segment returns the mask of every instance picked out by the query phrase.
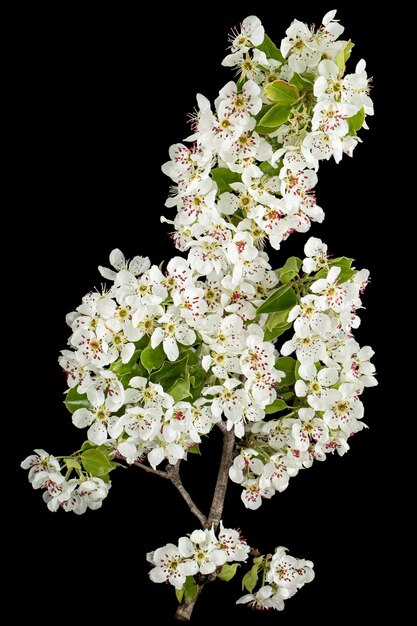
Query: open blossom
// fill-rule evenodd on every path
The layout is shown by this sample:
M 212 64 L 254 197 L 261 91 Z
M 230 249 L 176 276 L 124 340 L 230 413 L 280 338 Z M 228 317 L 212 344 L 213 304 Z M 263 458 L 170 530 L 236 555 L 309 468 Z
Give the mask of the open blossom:
M 220 530 L 217 537 L 213 528 L 204 530 L 200 529 L 194 530 L 189 536 L 181 537 L 177 545 L 169 544 L 147 554 L 147 559 L 154 566 L 148 574 L 153 582 L 168 582 L 179 590 L 184 584 L 187 576 L 192 576 L 198 573 L 207 575 L 222 567 L 225 563 L 246 561 L 248 557 L 250 548 L 235 529 L 226 529 L 220 521 Z

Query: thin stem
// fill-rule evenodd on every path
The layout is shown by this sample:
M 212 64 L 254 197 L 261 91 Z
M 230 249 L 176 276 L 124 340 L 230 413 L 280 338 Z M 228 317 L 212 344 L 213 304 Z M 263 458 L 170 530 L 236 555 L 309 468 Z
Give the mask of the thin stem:
M 188 604 L 185 602 L 181 603 L 177 609 L 175 616 L 178 621 L 187 622 L 191 620 L 191 616 L 195 605 L 199 597 L 199 596 L 203 589 L 203 587 L 199 587 L 196 595 L 192 601 Z
M 137 461 L 134 465 L 139 468 L 140 468 L 145 471 L 159 476 L 163 478 L 168 479 L 169 477 L 167 472 L 166 471 L 156 470 L 148 466 L 138 462 Z
M 216 485 L 209 515 L 207 522 L 206 527 L 213 525 L 216 530 L 218 528 L 222 515 L 229 477 L 229 469 L 232 463 L 235 443 L 235 437 L 234 430 L 228 431 L 227 430 L 223 421 L 223 429 L 220 425 L 220 421 L 218 424 L 221 429 L 223 433 L 223 448 Z
M 179 492 L 189 507 L 191 512 L 197 517 L 203 527 L 207 526 L 207 518 L 200 510 L 197 506 L 192 499 L 190 495 L 183 485 L 180 476 L 179 471 L 180 461 L 178 461 L 176 465 L 168 465 L 166 472 L 167 477 L 173 484 Z

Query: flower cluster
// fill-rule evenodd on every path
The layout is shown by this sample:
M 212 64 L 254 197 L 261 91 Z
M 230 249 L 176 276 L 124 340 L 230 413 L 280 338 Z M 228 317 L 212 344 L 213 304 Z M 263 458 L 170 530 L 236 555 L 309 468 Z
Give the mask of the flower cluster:
M 34 489 L 44 488 L 43 498 L 51 512 L 56 512 L 60 507 L 67 512 L 71 511 L 77 514 L 85 513 L 88 508 L 94 510 L 99 509 L 111 486 L 110 482 L 106 483 L 98 477 L 84 475 L 80 472 L 79 477 L 67 480 L 61 472 L 60 462 L 53 456 L 41 449 L 35 449 L 35 454 L 27 457 L 21 464 L 22 469 L 29 469 L 28 479 Z
M 361 323 L 356 311 L 361 307 L 361 295 L 367 283 L 369 274 L 367 270 L 357 271 L 350 268 L 348 259 L 331 261 L 327 255 L 327 246 L 318 239 L 310 238 L 305 247 L 306 257 L 302 264 L 306 272 L 303 282 L 306 293 L 288 313 L 288 319 L 293 323 L 294 335 L 281 348 L 282 358 L 278 359 L 277 366 L 291 372 L 291 379 L 281 381 L 294 383 L 294 392 L 288 392 L 285 385 L 277 388 L 278 397 L 282 398 L 275 411 L 287 411 L 276 419 L 260 420 L 246 428 L 247 434 L 229 471 L 230 479 L 243 486 L 242 499 L 247 508 L 258 509 L 262 500 L 286 489 L 290 480 L 300 469 L 311 467 L 314 460 L 325 460 L 327 454 L 336 450 L 342 456 L 349 448 L 348 439 L 366 426 L 361 420 L 364 413 L 363 405 L 359 398 L 365 388 L 376 385 L 375 368 L 370 361 L 374 351 L 368 346 L 361 348 L 352 335 L 352 330 Z M 318 271 L 312 279 L 309 271 Z M 297 360 L 287 356 L 295 352 Z M 324 277 L 316 279 L 317 274 Z
M 245 584 L 250 590 L 253 584 L 249 584 L 253 576 L 257 577 L 258 569 L 263 568 L 264 572 L 264 581 L 269 584 L 264 584 L 254 593 L 252 588 L 251 593 L 243 596 L 237 600 L 237 604 L 250 604 L 253 608 L 261 610 L 267 610 L 272 608 L 278 610 L 284 610 L 284 601 L 292 596 L 307 583 L 311 582 L 314 578 L 313 563 L 302 559 L 298 559 L 286 554 L 286 548 L 278 547 L 270 560 L 262 557 L 253 560 L 255 564 L 250 574 L 249 581 Z
M 373 106 L 369 94 L 369 84 L 363 59 L 358 64 L 354 74 L 345 74 L 345 64 L 353 44 L 338 39 L 344 29 L 334 18 L 336 11 L 331 11 L 323 19 L 322 25 L 316 32 L 295 19 L 281 43 L 281 52 L 264 40 L 264 31 L 259 19 L 253 16 L 245 19 L 240 33 L 234 33 L 231 42 L 232 53 L 224 59 L 223 65 L 237 68 L 240 78 L 237 83 L 231 81 L 220 91 L 213 111 L 208 100 L 202 95 L 197 95 L 198 111 L 193 118 L 194 132 L 187 140 L 193 145 L 175 144 L 170 149 L 171 160 L 163 166 L 163 170 L 173 181 L 172 195 L 167 201 L 167 207 L 176 206 L 178 211 L 174 221 L 174 240 L 180 250 L 189 250 L 190 263 L 199 273 L 221 275 L 228 261 L 233 267 L 233 282 L 238 285 L 245 279 L 245 269 L 256 263 L 255 245 L 266 238 L 275 250 L 293 231 L 306 232 L 312 221 L 322 222 L 324 212 L 316 203 L 314 190 L 320 160 L 332 157 L 339 163 L 344 152 L 350 156 L 359 140 L 356 131 L 365 125 L 365 115 L 373 115 Z
M 217 571 L 221 573 L 221 568 L 227 563 L 246 562 L 250 549 L 245 540 L 240 536 L 239 532 L 233 529 L 225 529 L 221 521 L 218 537 L 213 528 L 204 530 L 198 529 L 194 531 L 188 536 L 179 538 L 178 545 L 168 544 L 155 550 L 147 555 L 147 560 L 154 566 L 149 574 L 152 581 L 157 583 L 168 582 L 178 589 L 182 588 L 186 582 L 186 578 L 197 574 L 208 575 Z

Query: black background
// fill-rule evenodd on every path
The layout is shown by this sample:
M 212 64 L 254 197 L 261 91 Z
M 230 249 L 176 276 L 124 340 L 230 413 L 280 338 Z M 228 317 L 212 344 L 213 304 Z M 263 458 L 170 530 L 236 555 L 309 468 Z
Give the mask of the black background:
M 167 236 L 168 226 L 159 224 L 160 213 L 172 218 L 174 210 L 163 207 L 170 181 L 159 170 L 167 158 L 168 147 L 189 134 L 185 114 L 194 108 L 196 91 L 212 99 L 233 74 L 221 66 L 228 30 L 252 12 L 260 16 L 270 37 L 278 43 L 293 17 L 316 24 L 333 3 L 271 5 L 248 3 L 234 12 L 229 4 L 201 6 L 199 16 L 194 5 L 186 4 L 167 12 L 155 2 L 144 16 L 123 8 L 99 9 L 94 13 L 70 8 L 20 15 L 15 40 L 14 144 L 11 160 L 19 177 L 12 198 L 13 238 L 29 237 L 12 264 L 25 290 L 17 308 L 17 332 L 11 341 L 21 346 L 18 369 L 25 358 L 17 408 L 18 434 L 12 469 L 19 483 L 14 493 L 17 531 L 11 564 L 25 599 L 14 607 L 16 618 L 45 611 L 59 620 L 59 614 L 138 621 L 153 613 L 163 624 L 171 624 L 176 604 L 173 588 L 149 582 L 145 553 L 199 526 L 169 483 L 133 468 L 115 473 L 111 491 L 101 510 L 81 516 L 48 512 L 39 493 L 32 490 L 17 463 L 38 446 L 56 454 L 71 453 L 83 440 L 83 433 L 74 428 L 62 403 L 65 381 L 57 362 L 58 351 L 66 346 L 68 331 L 64 318 L 90 289 L 101 284 L 96 265 L 107 265 L 109 251 L 119 246 L 127 256 L 148 255 L 155 264 L 176 254 Z M 389 20 L 352 1 L 340 7 L 338 16 L 355 44 L 351 68 L 364 56 L 374 83 L 375 114 L 352 158 L 320 165 L 317 199 L 327 214 L 323 225 L 314 224 L 309 234 L 323 238 L 333 254 L 355 257 L 357 266 L 371 269 L 372 281 L 365 295 L 358 341 L 375 347 L 380 386 L 363 394 L 369 429 L 353 439 L 348 455 L 331 457 L 291 480 L 289 488 L 252 513 L 242 506 L 239 487 L 231 483 L 224 515 L 226 525 L 242 528 L 250 543 L 265 552 L 282 543 L 296 556 L 313 559 L 317 579 L 286 603 L 285 613 L 256 613 L 233 603 L 240 594 L 239 581 L 215 583 L 203 593 L 193 615 L 196 624 L 237 619 L 242 624 L 291 624 L 308 617 L 329 625 L 342 616 L 346 619 L 376 617 L 387 580 L 383 570 L 386 553 L 377 533 L 383 533 L 383 545 L 395 540 L 390 529 L 392 505 L 387 503 L 391 470 L 383 459 L 389 410 L 384 389 L 388 366 L 383 328 L 385 234 L 380 233 L 384 190 L 383 167 L 386 117 L 389 106 L 385 96 L 380 37 Z M 220 435 L 216 431 L 203 446 L 203 457 L 192 457 L 184 467 L 184 483 L 195 492 L 198 504 L 207 511 L 219 453 Z M 272 257 L 275 268 L 292 253 L 300 255 L 307 236 L 296 234 Z

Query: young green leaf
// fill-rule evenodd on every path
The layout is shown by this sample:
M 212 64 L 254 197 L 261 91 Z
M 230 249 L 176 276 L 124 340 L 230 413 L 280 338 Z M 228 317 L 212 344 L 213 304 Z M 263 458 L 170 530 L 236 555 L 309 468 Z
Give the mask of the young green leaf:
M 140 356 L 140 360 L 142 364 L 149 373 L 156 369 L 160 368 L 165 359 L 165 353 L 163 349 L 163 345 L 161 344 L 154 349 L 149 345 L 141 352 Z
M 74 458 L 69 458 L 65 459 L 65 462 L 67 469 L 73 469 L 82 471 L 81 470 L 81 466 L 79 462 Z
M 285 63 L 285 59 L 280 51 L 272 41 L 269 36 L 265 34 L 263 42 L 256 48 L 264 52 L 268 58 L 275 59 L 281 63 Z
M 284 401 L 280 399 L 276 399 L 273 403 L 265 407 L 265 413 L 267 414 L 271 414 L 284 410 L 287 406 L 285 402 Z
M 271 133 L 272 128 L 276 129 L 287 121 L 292 109 L 291 106 L 284 106 L 280 104 L 275 104 L 261 119 L 259 123 L 260 126 L 269 128 Z
M 297 87 L 298 91 L 312 91 L 314 86 L 315 78 L 314 74 L 308 73 L 300 74 L 294 73 L 292 77 L 289 82 Z
M 361 129 L 365 119 L 365 112 L 363 106 L 356 114 L 349 118 L 347 120 L 349 128 L 349 134 L 355 135 L 354 134 Z
M 187 604 L 190 604 L 197 594 L 198 590 L 198 587 L 193 576 L 187 576 L 186 581 L 183 587 L 184 591 L 184 598 Z
M 269 297 L 257 310 L 257 314 L 274 312 L 277 311 L 284 311 L 293 308 L 298 302 L 296 294 L 290 285 L 287 284 L 280 287 L 272 293 Z
M 291 357 L 285 356 L 286 357 L 281 357 L 276 360 L 275 365 L 276 369 L 285 373 L 285 377 L 278 383 L 280 386 L 284 386 L 291 385 L 295 382 L 295 370 L 297 361 Z
M 188 359 L 188 354 L 178 360 L 173 362 L 166 361 L 161 368 L 151 374 L 152 382 L 160 384 L 166 389 L 172 387 L 179 378 L 184 378 L 186 374 Z
M 174 398 L 175 402 L 180 402 L 180 401 L 192 396 L 190 392 L 190 378 L 183 379 L 185 378 L 179 378 L 175 383 L 167 392 Z
M 262 172 L 271 177 L 274 176 L 279 175 L 280 171 L 282 168 L 282 163 L 281 161 L 277 167 L 272 166 L 266 161 L 259 166 L 259 168 Z
M 280 282 L 284 284 L 290 281 L 298 274 L 301 267 L 302 263 L 301 259 L 294 257 L 289 257 L 279 273 Z
M 220 572 L 217 576 L 220 580 L 226 581 L 230 581 L 235 575 L 238 567 L 240 567 L 240 563 L 234 563 L 229 565 L 228 563 L 224 564 Z
M 91 406 L 87 398 L 86 394 L 78 394 L 76 388 L 73 388 L 68 391 L 64 404 L 71 413 L 74 413 L 77 409 L 82 408 L 86 408 L 90 409 Z
M 211 170 L 211 175 L 213 179 L 216 183 L 218 187 L 219 194 L 227 191 L 229 192 L 234 190 L 230 186 L 230 184 L 236 182 L 240 182 L 241 178 L 239 174 L 231 171 L 227 168 L 216 168 Z
M 82 452 L 81 457 L 81 461 L 86 471 L 94 476 L 98 477 L 102 477 L 110 472 L 113 468 L 106 455 L 98 449 L 89 449 Z
M 289 323 L 286 323 L 278 325 L 271 329 L 266 328 L 264 332 L 264 337 L 265 341 L 270 341 L 279 337 L 285 332 L 291 328 L 293 324 Z
M 175 588 L 175 592 L 177 599 L 180 604 L 183 600 L 184 594 L 184 586 L 179 589 L 177 588 Z
M 196 444 L 192 447 L 187 449 L 187 453 L 196 454 L 201 456 L 201 452 L 200 449 L 199 444 Z
M 264 95 L 270 102 L 282 105 L 286 107 L 291 106 L 299 97 L 299 91 L 295 85 L 282 80 L 277 80 L 268 84 L 264 89 Z
M 242 590 L 247 589 L 251 594 L 254 589 L 258 581 L 259 564 L 255 564 L 244 576 L 242 580 Z

